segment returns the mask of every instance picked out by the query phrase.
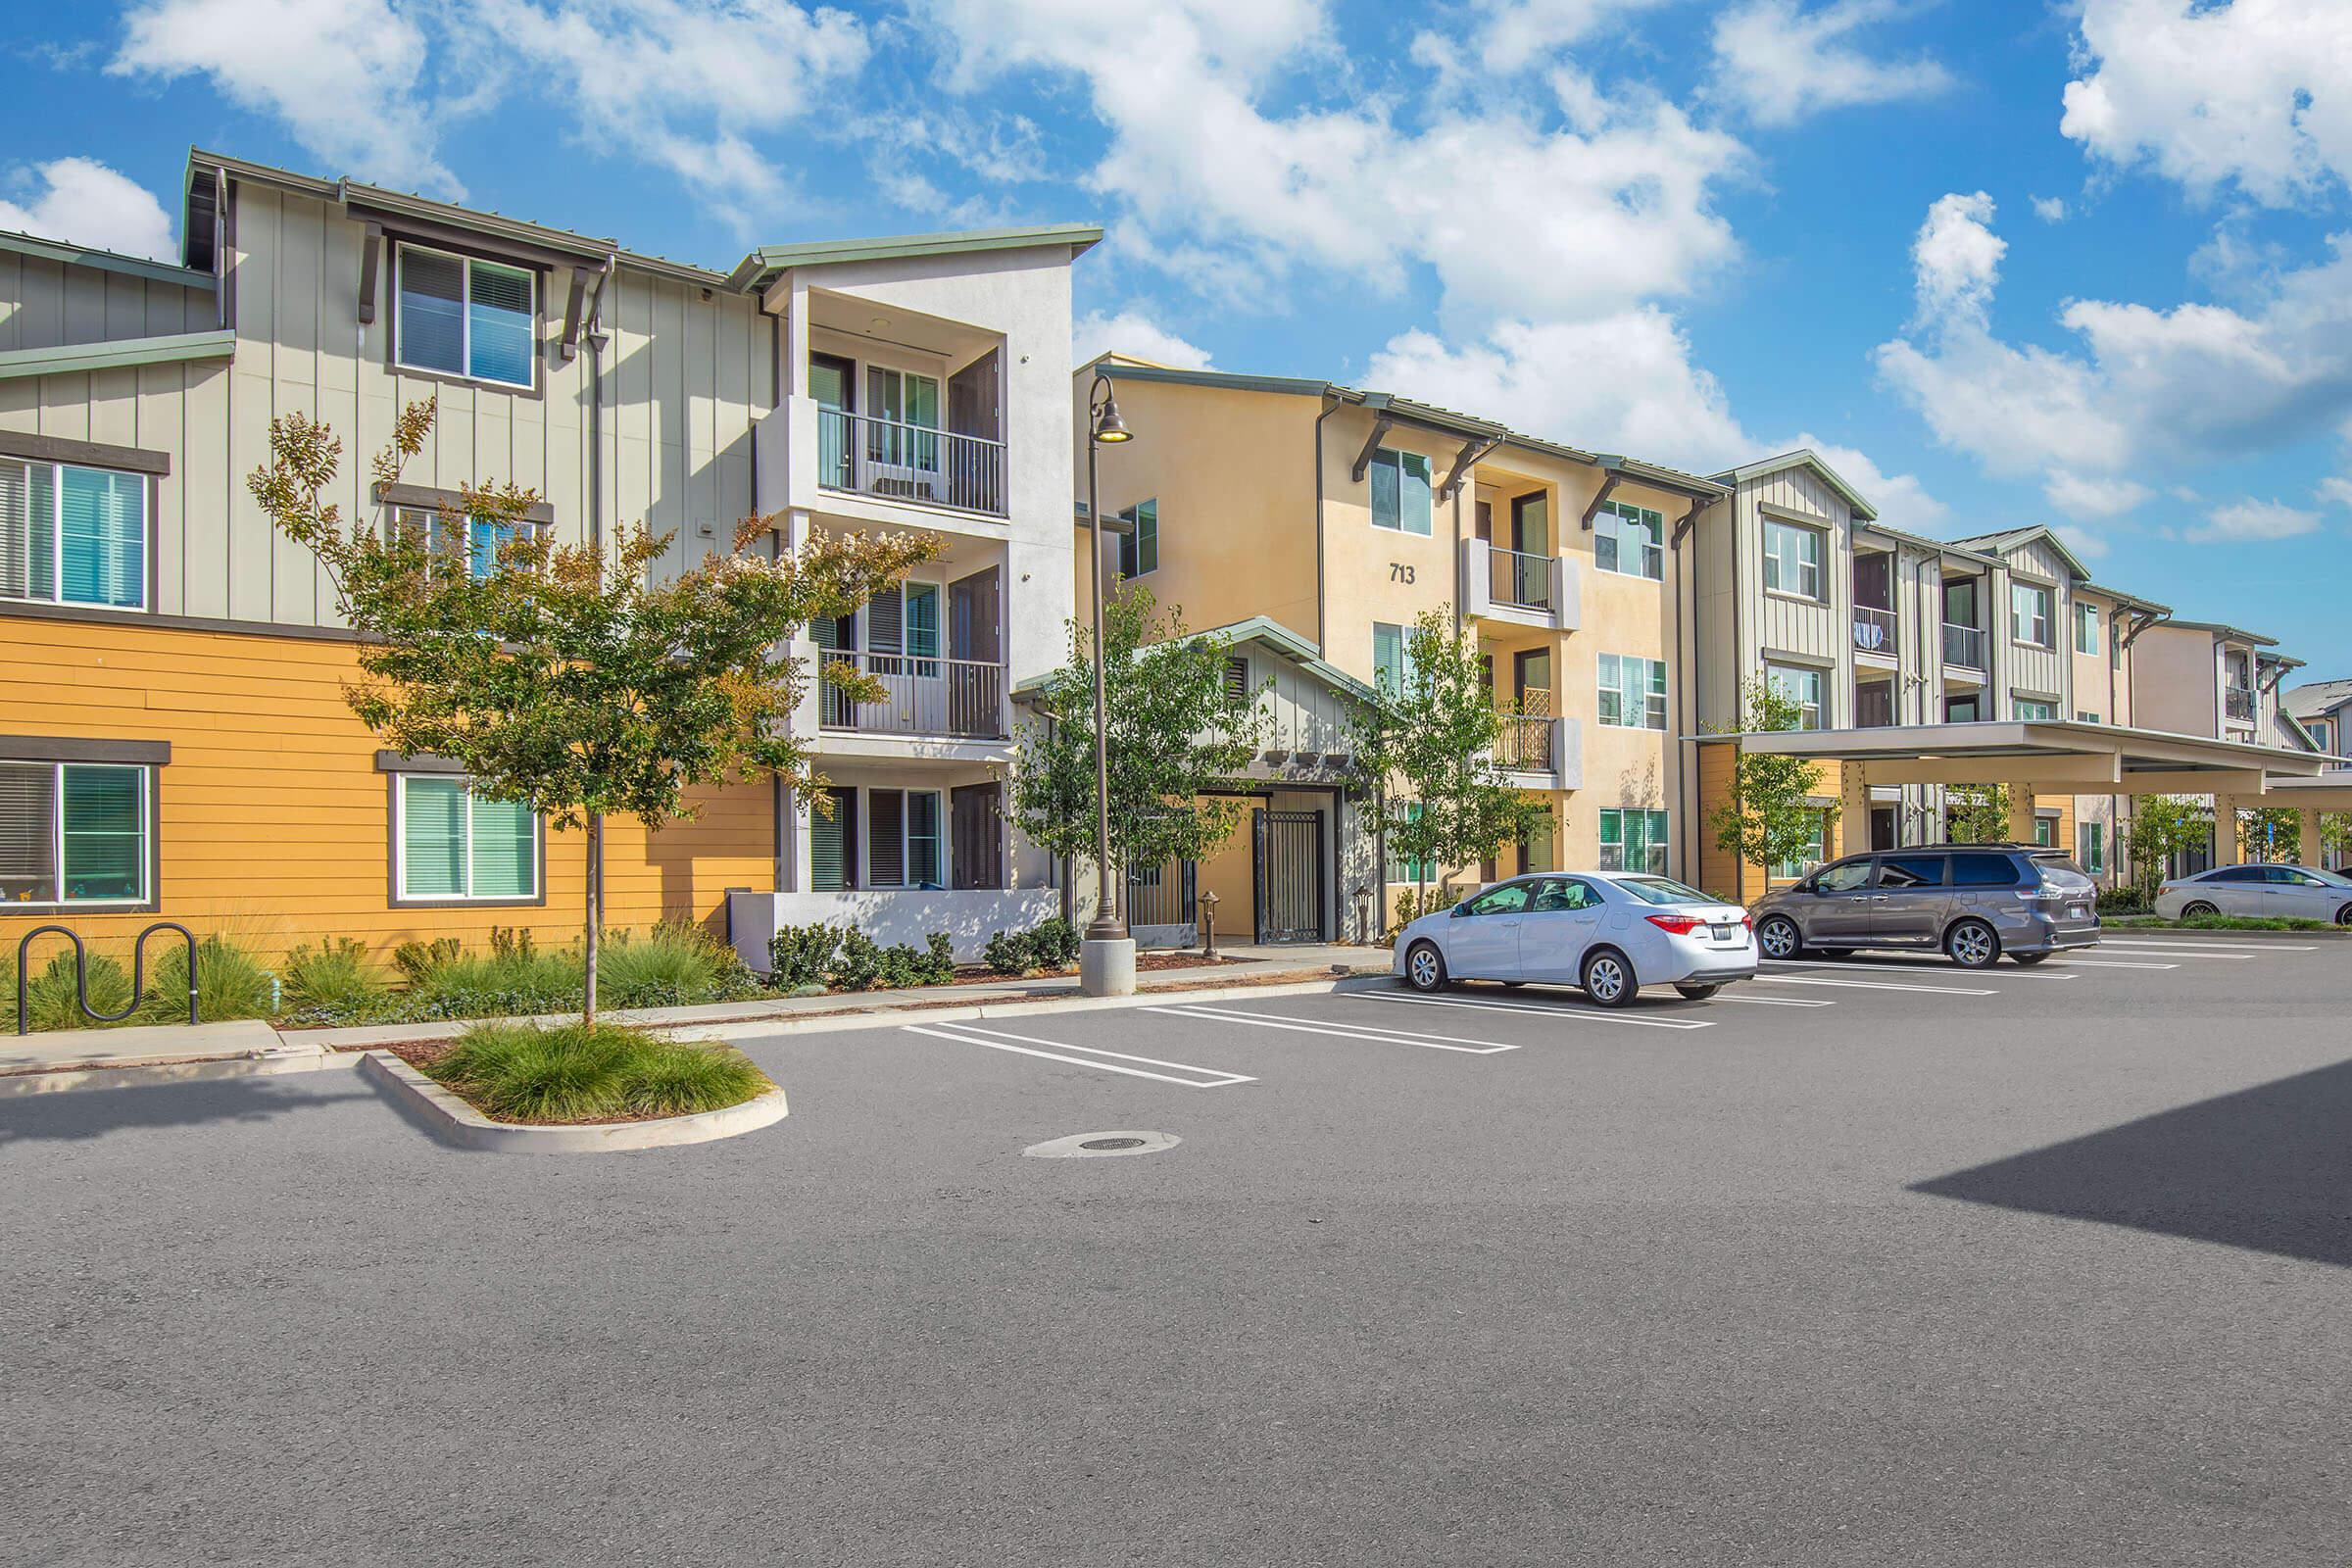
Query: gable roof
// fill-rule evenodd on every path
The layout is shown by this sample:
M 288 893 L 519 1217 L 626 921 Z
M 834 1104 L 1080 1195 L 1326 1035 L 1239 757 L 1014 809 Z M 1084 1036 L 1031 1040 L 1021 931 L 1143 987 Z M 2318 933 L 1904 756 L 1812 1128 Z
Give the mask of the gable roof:
M 2306 683 L 2285 693 L 2282 698 L 2282 710 L 2299 719 L 2323 716 L 2337 707 L 2352 701 L 2352 678 L 2338 678 L 2329 680 Z
M 1097 224 L 1067 223 L 868 238 L 853 238 L 759 247 L 744 258 L 729 274 L 729 285 L 739 290 L 761 290 L 784 270 L 803 267 L 1055 246 L 1068 246 L 1072 260 L 1102 239 L 1104 231 Z
M 2278 646 L 2277 639 L 2230 625 L 2227 623 L 2175 619 L 2169 619 L 2161 624 L 2168 628 L 2205 632 L 2217 638 L 2247 643 L 2258 648 Z
M 2013 551 L 2036 540 L 2045 541 L 2067 565 L 2077 579 L 2087 583 L 2092 575 L 2084 564 L 2048 526 L 2030 525 L 1961 538 L 1956 542 L 1990 553 L 2006 556 Z
M 1800 448 L 1782 455 L 1732 468 L 1716 476 L 1719 481 L 1742 482 L 1798 467 L 1809 467 L 1845 500 L 1855 516 L 1865 522 L 1876 521 L 1878 514 L 1872 504 L 1811 450 Z
M 1262 613 L 1234 623 L 1188 632 L 1178 641 L 1195 641 L 1205 638 L 1221 638 L 1233 647 L 1255 642 L 1275 649 L 1329 685 L 1352 697 L 1367 701 L 1375 694 L 1367 684 L 1325 661 L 1311 641 Z M 1052 673 L 1031 676 L 1014 685 L 1015 697 L 1030 696 L 1044 689 Z

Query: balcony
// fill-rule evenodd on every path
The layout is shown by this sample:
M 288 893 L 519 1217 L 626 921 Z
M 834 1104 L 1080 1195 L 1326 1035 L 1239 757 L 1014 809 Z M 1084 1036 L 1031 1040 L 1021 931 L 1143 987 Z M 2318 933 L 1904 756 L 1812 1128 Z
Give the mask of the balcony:
M 825 663 L 847 663 L 881 682 L 885 694 L 879 702 L 859 702 L 828 683 L 818 693 L 820 726 L 825 730 L 858 733 L 993 740 L 1006 737 L 1004 666 L 994 662 L 844 651 L 823 653 Z
M 2257 710 L 2256 693 L 2252 689 L 2238 686 L 2228 686 L 2224 688 L 2225 715 L 2230 722 L 2251 725 L 2255 722 Z
M 1007 516 L 1006 451 L 1001 441 L 828 407 L 818 408 L 818 488 L 889 500 L 948 508 L 997 517 Z
M 1473 537 L 1461 542 L 1463 582 L 1468 586 L 1466 612 L 1470 616 L 1547 629 L 1574 630 L 1581 624 L 1579 580 L 1575 565 L 1565 558 L 1513 551 Z
M 1944 622 L 1942 626 L 1942 661 L 1946 665 L 1982 672 L 1987 671 L 1984 632 L 1980 628 Z
M 1896 634 L 1897 623 L 1895 614 L 1891 610 L 1858 604 L 1852 609 L 1852 632 L 1854 649 L 1859 652 L 1890 659 L 1896 658 L 1898 646 Z
M 1574 719 L 1549 715 L 1502 714 L 1494 751 L 1496 761 L 1518 783 L 1530 788 L 1576 789 L 1582 785 L 1581 733 Z
M 1547 614 L 1552 607 L 1551 558 L 1490 546 L 1490 603 L 1524 609 Z

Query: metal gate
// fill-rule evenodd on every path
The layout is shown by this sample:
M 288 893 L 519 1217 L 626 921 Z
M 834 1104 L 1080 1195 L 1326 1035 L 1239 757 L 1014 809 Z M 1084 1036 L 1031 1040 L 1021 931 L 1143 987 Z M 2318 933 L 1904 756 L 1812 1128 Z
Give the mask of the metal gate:
M 1129 926 L 1185 926 L 1195 922 L 1197 863 L 1188 859 L 1131 873 L 1127 886 L 1126 916 Z
M 1259 943 L 1313 943 L 1327 940 L 1324 930 L 1323 815 L 1321 811 L 1282 811 L 1269 809 L 1254 813 L 1256 939 Z

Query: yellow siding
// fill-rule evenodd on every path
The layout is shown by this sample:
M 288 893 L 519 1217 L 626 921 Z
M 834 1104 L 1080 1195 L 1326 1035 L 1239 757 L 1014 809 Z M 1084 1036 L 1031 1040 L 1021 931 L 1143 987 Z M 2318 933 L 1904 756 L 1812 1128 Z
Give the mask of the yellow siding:
M 230 934 L 269 956 L 320 937 L 357 936 L 381 951 L 408 939 L 451 935 L 478 944 L 493 926 L 529 927 L 545 946 L 567 944 L 584 924 L 585 848 L 583 835 L 548 835 L 545 906 L 441 909 L 393 908 L 389 900 L 388 783 L 373 763 L 378 742 L 345 708 L 341 687 L 358 672 L 352 644 L 330 641 L 0 616 L 0 732 L 21 736 L 170 742 L 172 760 L 160 772 L 161 910 L 153 914 L 74 913 L 52 917 L 99 940 L 122 939 L 159 917 Z M 719 928 L 725 887 L 772 887 L 772 794 L 764 784 L 702 792 L 702 817 L 651 834 L 626 817 L 608 821 L 607 925 L 623 929 L 683 920 Z M 37 919 L 0 909 L 0 937 L 12 941 Z

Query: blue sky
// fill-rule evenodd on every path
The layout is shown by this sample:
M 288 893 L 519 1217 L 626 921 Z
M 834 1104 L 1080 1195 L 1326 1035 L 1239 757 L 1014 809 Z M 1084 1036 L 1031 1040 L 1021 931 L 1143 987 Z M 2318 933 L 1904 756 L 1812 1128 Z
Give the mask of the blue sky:
M 2271 631 L 2317 675 L 2352 674 L 2343 608 L 2352 568 L 2352 7 L 2341 0 L 1475 0 L 1413 7 L 1316 0 L 919 0 L 837 9 L 755 0 L 148 0 L 20 12 L 8 45 L 0 223 L 125 250 L 170 252 L 187 145 L 410 188 L 721 267 L 759 241 L 1045 220 L 1100 220 L 1112 236 L 1079 267 L 1079 345 L 1251 371 L 1348 378 L 1479 413 L 1561 441 L 1706 470 L 1806 442 L 1825 452 L 1897 525 L 1943 537 L 2041 521 L 2061 528 L 2104 582 L 2171 604 L 2180 615 Z

